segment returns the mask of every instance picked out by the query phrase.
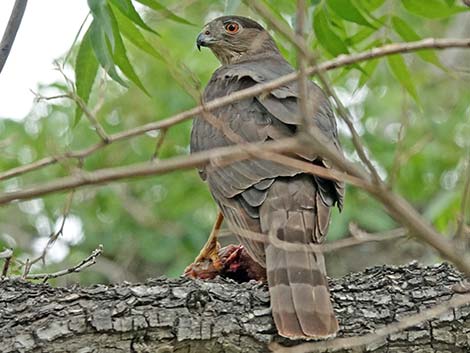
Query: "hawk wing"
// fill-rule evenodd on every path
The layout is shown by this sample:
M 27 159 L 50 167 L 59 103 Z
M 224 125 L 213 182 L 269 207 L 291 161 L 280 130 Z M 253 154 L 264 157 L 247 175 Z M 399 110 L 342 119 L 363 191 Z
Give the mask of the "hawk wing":
M 228 163 L 222 166 L 207 166 L 199 172 L 208 183 L 211 191 L 230 227 L 253 258 L 267 269 L 274 318 L 281 334 L 291 337 L 326 336 L 337 331 L 337 324 L 331 306 L 322 256 L 306 250 L 289 251 L 253 239 L 249 232 L 261 233 L 291 242 L 305 244 L 322 242 L 327 233 L 330 216 L 330 208 L 336 204 L 341 210 L 344 192 L 343 184 L 314 176 L 269 160 L 253 159 Z M 297 82 L 292 82 L 274 90 L 269 94 L 238 101 L 212 111 L 218 126 L 212 125 L 202 117 L 195 118 L 191 138 L 191 152 L 236 144 L 223 131 L 230 128 L 243 142 L 260 142 L 280 139 L 293 136 L 302 122 L 299 112 Z M 215 72 L 206 88 L 203 99 L 207 102 L 259 83 L 266 82 L 293 71 L 288 63 L 276 57 L 252 62 L 245 62 L 221 67 Z M 328 140 L 340 149 L 335 121 L 329 102 L 319 87 L 310 82 L 308 89 L 308 97 L 313 109 L 312 121 Z M 325 165 L 323 160 L 315 154 L 302 154 L 297 157 L 321 165 Z

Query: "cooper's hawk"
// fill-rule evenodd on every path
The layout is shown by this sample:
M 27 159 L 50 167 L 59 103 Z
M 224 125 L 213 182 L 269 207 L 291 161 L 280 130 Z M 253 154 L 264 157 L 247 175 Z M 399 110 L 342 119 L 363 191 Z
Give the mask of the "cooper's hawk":
M 211 192 L 232 231 L 236 234 L 252 258 L 266 268 L 273 316 L 280 335 L 291 338 L 329 337 L 337 332 L 338 326 L 330 300 L 323 255 L 311 252 L 306 246 L 302 250 L 290 251 L 274 245 L 269 241 L 261 242 L 255 240 L 250 234 L 261 233 L 268 238 L 277 237 L 283 241 L 302 244 L 321 243 L 327 234 L 332 206 L 342 207 L 344 186 L 340 183 L 314 176 L 269 160 L 252 159 L 214 166 L 209 166 L 200 170 L 201 177 L 207 181 Z M 290 64 L 282 57 L 275 43 L 267 31 L 254 20 L 237 16 L 224 16 L 216 19 L 207 24 L 197 38 L 197 46 L 209 47 L 222 64 L 214 73 L 204 92 L 203 101 L 207 102 L 260 83 L 267 82 L 294 71 Z M 191 151 L 196 152 L 243 142 L 256 142 L 293 137 L 305 119 L 300 114 L 298 86 L 296 82 L 291 82 L 266 94 L 234 102 L 195 119 L 191 136 Z M 333 145 L 340 149 L 334 116 L 327 98 L 318 85 L 308 82 L 308 100 L 312 108 L 311 122 Z M 311 153 L 296 156 L 300 159 L 322 166 L 327 166 L 320 156 Z

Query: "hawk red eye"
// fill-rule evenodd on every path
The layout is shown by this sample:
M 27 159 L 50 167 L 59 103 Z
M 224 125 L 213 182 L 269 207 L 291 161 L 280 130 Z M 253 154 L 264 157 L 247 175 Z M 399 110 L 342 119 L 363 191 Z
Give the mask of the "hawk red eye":
M 227 33 L 234 34 L 238 32 L 239 31 L 239 27 L 238 23 L 234 22 L 230 22 L 225 25 L 225 29 Z

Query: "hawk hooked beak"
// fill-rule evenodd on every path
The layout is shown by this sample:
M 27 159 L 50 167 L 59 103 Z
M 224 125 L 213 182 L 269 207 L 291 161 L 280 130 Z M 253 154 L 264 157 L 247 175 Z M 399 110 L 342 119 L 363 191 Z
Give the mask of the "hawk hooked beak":
M 210 44 L 214 42 L 214 38 L 212 37 L 208 31 L 204 31 L 206 32 L 201 32 L 197 37 L 196 44 L 199 51 L 201 50 L 200 47 L 206 47 L 210 45 Z

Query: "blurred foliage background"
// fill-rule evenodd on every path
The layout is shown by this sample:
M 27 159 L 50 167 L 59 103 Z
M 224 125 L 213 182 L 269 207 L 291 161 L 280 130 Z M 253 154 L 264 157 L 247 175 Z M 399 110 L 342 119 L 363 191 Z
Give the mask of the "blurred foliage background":
M 376 166 L 391 188 L 405 197 L 445 236 L 453 237 L 462 216 L 468 227 L 470 217 L 468 205 L 462 205 L 464 185 L 469 173 L 470 143 L 470 55 L 465 49 L 464 50 L 426 51 L 374 60 L 328 73 L 339 96 L 352 113 L 355 126 L 361 135 Z M 77 84 L 78 91 L 108 133 L 113 133 L 165 118 L 197 105 L 201 91 L 219 64 L 209 50 L 196 51 L 195 38 L 205 23 L 222 14 L 246 15 L 268 26 L 262 18 L 241 1 L 199 0 L 133 2 L 148 28 L 121 10 L 120 6 L 131 1 L 88 1 L 94 13 L 87 20 L 77 42 L 57 61 Z M 84 258 L 101 243 L 104 247 L 104 254 L 93 267 L 81 273 L 55 280 L 60 284 L 71 282 L 87 283 L 143 280 L 148 277 L 161 275 L 178 276 L 196 255 L 208 236 L 217 211 L 206 186 L 194 170 L 85 188 L 75 191 L 63 233 L 49 250 L 44 268 L 38 263 L 32 271 L 52 271 L 68 267 Z M 470 12 L 457 0 L 427 0 L 313 0 L 308 2 L 308 42 L 323 61 L 343 53 L 353 53 L 391 42 L 409 41 L 427 37 L 470 37 Z M 73 101 L 65 99 L 39 100 L 22 122 L 0 117 L 0 172 L 49 156 L 88 147 L 99 140 L 88 120 L 80 116 Z M 40 253 L 50 236 L 60 225 L 68 193 L 60 193 L 33 200 L 9 204 L 0 208 L 0 247 L 14 247 L 15 258 L 22 261 Z M 64 160 L 55 165 L 0 182 L 2 193 L 73 173 L 80 167 L 86 170 L 126 165 L 151 159 L 160 133 L 152 132 L 139 137 L 115 143 L 80 161 Z M 328 255 L 329 274 L 338 275 L 379 263 L 401 263 L 416 259 L 428 263 L 440 260 L 425 247 L 406 238 L 348 249 Z M 348 186 L 344 211 L 340 214 L 335 210 L 329 235 L 330 242 L 348 235 L 348 224 L 352 222 L 369 232 L 380 232 L 398 227 L 382 206 L 360 190 Z M 109 6 L 117 19 L 114 36 L 122 34 L 125 51 L 110 53 L 111 63 L 117 63 L 119 68 L 107 75 L 95 59 L 96 46 L 87 52 L 80 42 L 93 17 L 99 25 L 101 9 L 92 6 Z M 187 154 L 191 122 L 187 121 L 169 129 L 159 152 L 160 159 Z M 295 28 L 296 2 L 292 0 L 263 0 L 278 19 Z M 38 94 L 45 97 L 60 95 L 70 91 L 70 85 L 64 80 L 53 85 L 36 87 Z M 296 49 L 282 36 L 271 31 L 283 54 L 295 67 Z M 341 139 L 348 158 L 359 163 L 346 127 L 339 122 Z M 13 274 L 20 274 L 21 265 L 17 260 L 12 267 Z M 123 52 L 128 57 L 128 67 L 122 57 Z M 88 99 L 87 86 L 92 93 Z M 93 81 L 95 65 L 97 76 Z

